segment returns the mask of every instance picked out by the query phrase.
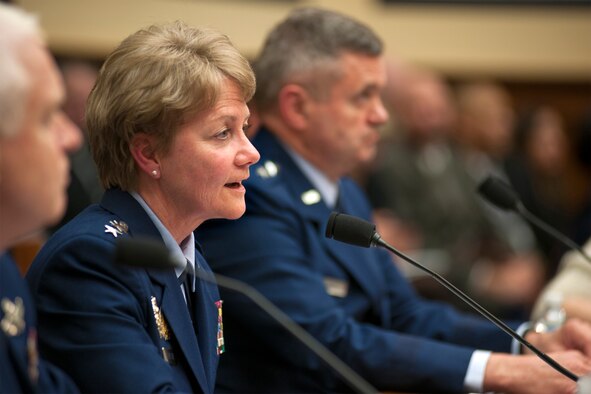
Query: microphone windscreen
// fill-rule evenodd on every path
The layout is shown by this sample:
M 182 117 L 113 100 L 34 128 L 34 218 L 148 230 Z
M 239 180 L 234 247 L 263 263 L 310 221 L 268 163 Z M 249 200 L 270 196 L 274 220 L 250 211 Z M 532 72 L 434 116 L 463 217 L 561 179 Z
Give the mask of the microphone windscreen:
M 151 239 L 134 238 L 126 237 L 117 241 L 114 256 L 114 260 L 116 264 L 132 266 L 144 268 L 156 268 L 161 269 L 174 268 L 180 266 L 171 257 L 167 248 L 161 243 Z
M 505 182 L 491 175 L 484 180 L 478 187 L 478 192 L 490 202 L 500 208 L 510 210 L 518 210 L 519 199 L 513 189 Z
M 326 229 L 326 237 L 350 244 L 363 247 L 371 247 L 375 232 L 376 225 L 356 217 L 340 213 L 333 212 L 329 218 Z

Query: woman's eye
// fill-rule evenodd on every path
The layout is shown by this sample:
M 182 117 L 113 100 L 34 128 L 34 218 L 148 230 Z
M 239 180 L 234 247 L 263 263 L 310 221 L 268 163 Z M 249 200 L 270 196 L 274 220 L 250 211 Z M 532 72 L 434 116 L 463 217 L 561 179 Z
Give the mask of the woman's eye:
M 227 129 L 222 131 L 217 134 L 216 133 L 216 138 L 221 139 L 227 139 L 230 135 L 230 131 Z
M 248 130 L 252 127 L 251 126 L 250 124 L 245 124 L 244 126 L 243 124 L 242 130 L 244 134 L 247 134 Z

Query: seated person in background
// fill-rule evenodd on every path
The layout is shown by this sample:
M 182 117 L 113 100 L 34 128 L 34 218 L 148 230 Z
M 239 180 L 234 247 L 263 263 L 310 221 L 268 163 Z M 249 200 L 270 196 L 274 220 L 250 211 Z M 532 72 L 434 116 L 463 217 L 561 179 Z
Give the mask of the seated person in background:
M 519 113 L 515 127 L 515 143 L 512 151 L 505 162 L 504 169 L 513 188 L 526 208 L 536 216 L 569 237 L 573 236 L 574 219 L 579 215 L 583 204 L 580 197 L 576 197 L 578 187 L 572 187 L 578 183 L 572 178 L 576 173 L 576 161 L 573 148 L 566 129 L 564 119 L 556 109 L 548 105 L 539 105 Z M 540 229 L 533 227 L 539 248 L 546 258 L 546 279 L 552 278 L 556 273 L 560 259 L 568 248 Z
M 585 202 L 582 206 L 575 220 L 573 231 L 573 240 L 580 245 L 584 244 L 591 236 L 591 108 L 588 108 L 581 120 L 579 131 L 577 134 L 575 146 L 575 156 L 580 167 L 580 183 L 583 187 L 585 191 Z
M 477 80 L 463 83 L 456 88 L 455 96 L 458 113 L 457 127 L 453 135 L 456 150 L 460 159 L 468 188 L 475 192 L 480 183 L 491 174 L 509 182 L 504 166 L 514 145 L 514 125 L 515 113 L 512 99 L 508 91 L 499 82 L 488 80 Z M 478 201 L 494 235 L 489 240 L 489 256 L 478 261 L 471 274 L 471 283 L 485 295 L 499 299 L 507 298 L 507 305 L 517 305 L 516 312 L 520 318 L 527 318 L 546 278 L 545 266 L 542 255 L 538 249 L 534 233 L 529 224 L 516 213 L 503 211 L 478 195 Z
M 321 9 L 306 8 L 295 10 L 271 31 L 255 64 L 258 85 L 254 103 L 262 124 L 253 141 L 262 156 L 247 183 L 247 213 L 238 221 L 209 221 L 194 232 L 204 246 L 204 254 L 215 270 L 252 285 L 379 390 L 438 392 L 487 391 L 531 393 L 564 393 L 574 391 L 576 384 L 532 355 L 511 356 L 511 338 L 487 320 L 457 312 L 449 306 L 421 299 L 399 272 L 388 253 L 375 249 L 363 249 L 327 239 L 324 235 L 327 219 L 333 209 L 370 220 L 371 209 L 361 190 L 346 175 L 361 163 L 374 159 L 379 127 L 389 119 L 379 95 L 387 80 L 381 41 L 368 27 L 344 15 Z M 221 360 L 216 389 L 220 392 L 342 392 L 350 389 L 330 368 L 270 319 L 259 307 L 233 292 L 224 290 L 228 353 Z M 591 371 L 591 326 L 573 318 L 554 334 L 527 333 L 527 340 L 552 354 L 563 365 L 580 375 Z
M 395 121 L 388 129 L 392 142 L 380 143 L 380 152 L 368 175 L 366 186 L 380 234 L 394 246 L 405 248 L 403 233 L 416 234 L 414 248 L 405 250 L 444 276 L 457 286 L 500 316 L 511 316 L 517 312 L 524 318 L 529 315 L 530 308 L 542 284 L 534 265 L 511 264 L 519 258 L 503 236 L 499 236 L 481 198 L 476 192 L 475 183 L 467 174 L 460 156 L 450 140 L 457 127 L 457 111 L 450 88 L 442 77 L 435 72 L 408 65 L 390 65 L 388 82 L 383 95 Z M 408 264 L 403 265 L 415 287 L 424 296 L 453 303 L 460 308 L 470 308 L 429 277 L 415 275 Z M 487 281 L 474 278 L 472 267 L 481 266 L 480 262 L 487 262 L 487 279 L 502 278 L 506 280 L 495 280 L 493 285 L 484 285 Z
M 78 392 L 73 382 L 63 373 L 39 357 L 37 346 L 35 308 L 25 281 L 21 277 L 14 262 L 6 251 L 24 237 L 40 231 L 59 220 L 65 210 L 68 173 L 67 152 L 79 148 L 81 141 L 80 132 L 60 109 L 64 96 L 64 87 L 57 68 L 43 41 L 36 18 L 12 6 L 0 4 L 0 108 L 0 393 L 20 393 L 24 392 L 57 393 Z
M 126 38 L 106 59 L 89 99 L 86 115 L 90 145 L 105 192 L 100 204 L 92 205 L 55 233 L 42 249 L 29 270 L 27 277 L 39 307 L 39 345 L 49 358 L 69 373 L 83 392 L 109 393 L 114 392 L 144 393 L 157 392 L 213 392 L 218 360 L 223 349 L 221 302 L 216 284 L 194 279 L 193 270 L 211 272 L 191 232 L 205 220 L 215 218 L 238 219 L 245 211 L 243 181 L 248 177 L 249 167 L 260 157 L 244 134 L 249 115 L 247 104 L 255 89 L 254 75 L 247 61 L 224 35 L 213 30 L 190 27 L 181 22 L 144 28 Z M 164 245 L 185 269 L 142 269 L 118 265 L 112 260 L 116 244 L 122 237 L 148 237 Z
M 591 263 L 586 259 L 575 249 L 566 253 L 563 257 L 560 263 L 558 272 L 555 276 L 544 289 L 536 303 L 532 313 L 532 321 L 538 321 L 543 318 L 544 312 L 552 298 L 558 296 L 561 301 L 567 318 L 576 317 L 591 322 Z M 587 255 L 591 255 L 591 240 L 589 240 L 583 248 Z

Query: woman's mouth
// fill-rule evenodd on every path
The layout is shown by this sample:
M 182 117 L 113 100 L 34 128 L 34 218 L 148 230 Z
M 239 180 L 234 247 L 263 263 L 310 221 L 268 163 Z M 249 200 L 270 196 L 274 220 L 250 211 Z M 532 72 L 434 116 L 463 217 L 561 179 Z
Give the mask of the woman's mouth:
M 223 186 L 233 189 L 238 189 L 242 187 L 242 183 L 240 182 L 233 182 L 229 183 L 227 183 Z

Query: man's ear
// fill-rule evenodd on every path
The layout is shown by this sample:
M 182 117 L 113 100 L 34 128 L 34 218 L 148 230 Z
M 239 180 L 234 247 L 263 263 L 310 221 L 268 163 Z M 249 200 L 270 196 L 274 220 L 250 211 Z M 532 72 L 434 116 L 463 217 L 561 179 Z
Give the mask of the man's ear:
M 309 113 L 309 105 L 312 98 L 307 90 L 300 85 L 294 84 L 287 84 L 280 91 L 278 97 L 279 110 L 284 120 L 294 129 L 302 129 L 307 126 Z
M 130 151 L 139 170 L 146 173 L 152 178 L 160 176 L 160 163 L 156 153 L 154 139 L 153 137 L 143 132 L 139 132 L 134 135 L 130 143 Z

